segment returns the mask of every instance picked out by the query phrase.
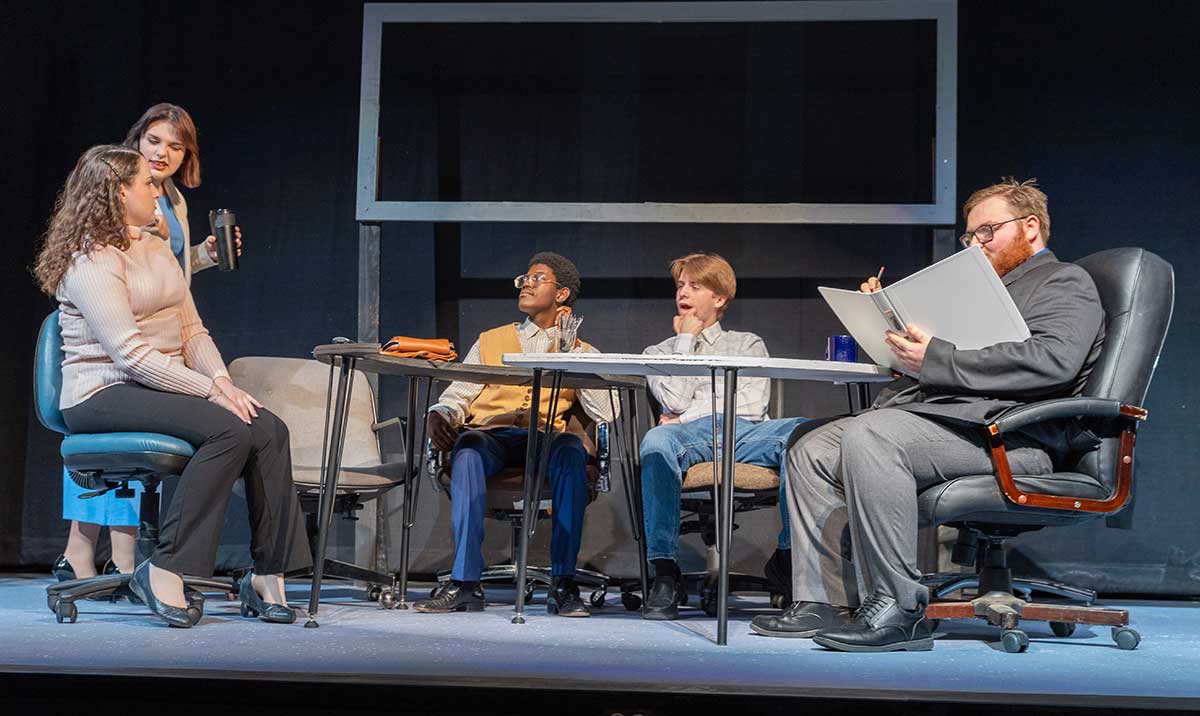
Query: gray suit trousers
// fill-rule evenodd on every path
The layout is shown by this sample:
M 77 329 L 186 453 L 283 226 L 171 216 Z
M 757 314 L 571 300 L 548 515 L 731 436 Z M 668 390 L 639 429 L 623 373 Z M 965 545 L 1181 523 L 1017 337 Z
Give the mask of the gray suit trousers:
M 961 477 L 992 473 L 993 468 L 980 429 L 954 428 L 903 410 L 885 408 L 834 421 L 803 436 L 787 451 L 787 500 L 792 540 L 793 596 L 795 600 L 855 607 L 863 597 L 879 591 L 895 598 L 902 608 L 910 610 L 928 604 L 928 590 L 920 584 L 917 563 L 918 493 L 936 483 Z M 1005 442 L 1014 474 L 1039 475 L 1053 471 L 1049 456 L 1036 442 L 1018 437 Z

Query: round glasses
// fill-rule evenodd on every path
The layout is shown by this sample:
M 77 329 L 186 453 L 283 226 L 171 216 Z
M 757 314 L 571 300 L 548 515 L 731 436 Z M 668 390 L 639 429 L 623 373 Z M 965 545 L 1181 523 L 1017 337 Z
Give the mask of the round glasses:
M 545 283 L 557 285 L 561 283 L 551 280 L 546 274 L 538 272 L 538 273 L 518 275 L 513 280 L 514 287 L 520 289 L 529 284 L 536 288 Z
M 972 232 L 964 233 L 959 239 L 962 245 L 969 248 L 973 241 L 978 241 L 980 245 L 988 243 L 993 240 L 996 228 L 1008 223 L 1026 218 L 1025 216 L 1019 216 L 999 223 L 982 225 Z

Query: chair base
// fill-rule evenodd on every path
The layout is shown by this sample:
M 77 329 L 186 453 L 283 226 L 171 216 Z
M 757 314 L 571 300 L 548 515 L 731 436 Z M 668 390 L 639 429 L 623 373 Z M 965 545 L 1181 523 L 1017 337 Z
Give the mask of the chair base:
M 132 574 L 113 574 L 65 581 L 47 586 L 47 606 L 59 622 L 75 623 L 78 612 L 75 602 L 81 599 L 99 597 L 108 597 L 115 601 L 120 596 L 130 594 L 129 584 L 132 578 Z M 221 579 L 183 576 L 184 588 L 202 592 L 219 592 L 230 598 L 237 591 L 233 582 Z
M 592 606 L 596 608 L 602 607 L 612 580 L 606 574 L 584 569 L 577 569 L 573 577 L 579 585 L 593 590 L 589 598 Z M 525 603 L 529 603 L 538 588 L 549 590 L 554 584 L 550 566 L 527 565 L 526 574 Z M 484 583 L 494 583 L 515 584 L 517 575 L 517 565 L 510 563 L 487 566 L 481 573 L 480 581 Z M 442 571 L 436 576 L 440 585 L 451 579 L 451 571 Z
M 1077 601 L 1089 606 L 1095 603 L 1097 595 L 1095 591 L 1059 582 L 1029 578 L 1013 577 L 1012 582 L 1013 591 L 1027 601 L 1031 600 L 1033 592 L 1039 592 Z M 979 577 L 973 573 L 961 573 L 946 572 L 923 575 L 921 582 L 930 588 L 931 596 L 937 599 L 942 599 L 956 591 L 964 589 L 979 589 Z
M 324 560 L 323 580 L 331 578 L 366 583 L 365 596 L 369 601 L 378 601 L 384 608 L 391 609 L 395 608 L 406 609 L 408 605 L 398 590 L 399 573 L 390 574 L 367 569 L 353 564 L 329 558 Z M 310 578 L 314 572 L 311 567 L 286 573 L 285 578 Z
M 1027 634 L 1018 628 L 1022 619 L 1029 621 L 1048 621 L 1055 636 L 1068 637 L 1074 632 L 1077 623 L 1112 627 L 1112 637 L 1119 649 L 1135 649 L 1142 639 L 1136 630 L 1129 628 L 1129 611 L 1085 606 L 1035 603 L 1015 596 L 1014 591 L 1019 580 L 1014 580 L 1007 565 L 1003 537 L 988 537 L 981 541 L 984 550 L 978 557 L 982 564 L 976 575 L 951 575 L 951 580 L 932 590 L 937 597 L 968 586 L 975 586 L 982 594 L 968 601 L 935 601 L 926 608 L 926 617 L 932 620 L 953 619 L 981 619 L 1002 629 L 1000 642 L 1005 651 L 1015 653 L 1026 651 L 1030 642 Z M 1049 582 L 1049 587 L 1094 598 L 1094 593 Z M 1037 580 L 1024 580 L 1026 585 L 1038 584 Z

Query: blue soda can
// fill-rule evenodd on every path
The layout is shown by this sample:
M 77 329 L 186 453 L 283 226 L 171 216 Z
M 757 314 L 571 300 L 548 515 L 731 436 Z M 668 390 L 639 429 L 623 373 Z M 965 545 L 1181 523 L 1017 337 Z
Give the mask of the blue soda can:
M 825 356 L 825 360 L 847 362 L 858 362 L 857 345 L 852 336 L 846 335 L 835 335 L 827 338 Z

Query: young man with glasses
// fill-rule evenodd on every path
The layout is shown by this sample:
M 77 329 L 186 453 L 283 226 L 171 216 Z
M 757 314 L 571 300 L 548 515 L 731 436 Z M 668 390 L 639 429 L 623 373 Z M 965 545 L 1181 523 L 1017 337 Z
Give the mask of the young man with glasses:
M 981 429 L 1000 411 L 1036 400 L 1079 395 L 1098 357 L 1104 338 L 1104 314 L 1091 276 L 1078 265 L 1060 262 L 1047 248 L 1050 226 L 1046 197 L 1033 182 L 1008 179 L 973 193 L 962 207 L 967 229 L 961 240 L 966 247 L 979 243 L 1029 326 L 1031 338 L 965 351 L 910 324 L 904 334 L 888 331 L 887 343 L 915 378 L 903 378 L 884 388 L 871 410 L 828 423 L 800 437 L 787 453 L 788 508 L 791 520 L 794 601 L 781 616 L 755 616 L 751 629 L 767 636 L 812 637 L 816 643 L 833 650 L 864 652 L 933 649 L 932 629 L 924 615 L 929 596 L 917 565 L 918 492 L 945 481 L 994 471 Z M 1029 430 L 1004 439 L 1013 474 L 1040 475 L 1052 472 L 1054 462 L 1069 451 L 1070 420 Z M 860 287 L 868 293 L 880 287 L 873 277 Z
M 532 390 L 523 386 L 482 385 L 454 381 L 427 414 L 427 433 L 436 449 L 451 453 L 451 480 L 452 522 L 456 551 L 451 577 L 432 598 L 415 602 L 415 611 L 434 613 L 483 610 L 485 601 L 480 579 L 484 565 L 482 551 L 487 480 L 508 466 L 523 465 L 529 436 L 528 415 Z M 549 613 L 584 618 L 591 614 L 573 578 L 581 540 L 584 512 L 589 498 L 586 471 L 588 456 L 580 436 L 565 431 L 565 414 L 578 402 L 589 417 L 598 422 L 611 422 L 613 403 L 607 390 L 561 390 L 553 420 L 555 430 L 549 450 L 547 477 L 552 493 L 551 571 L 555 582 L 546 600 Z M 557 352 L 559 340 L 558 316 L 569 315 L 582 285 L 574 263 L 553 252 L 541 252 L 529 259 L 527 272 L 513 281 L 519 291 L 518 308 L 528 317 L 521 324 L 511 323 L 483 332 L 462 361 L 469 364 L 502 365 L 501 356 L 506 353 Z M 549 390 L 541 393 L 540 420 L 547 421 L 550 404 Z M 571 352 L 597 352 L 592 346 L 577 340 Z
M 712 394 L 708 377 L 648 377 L 648 388 L 663 410 L 659 425 L 646 433 L 640 446 L 644 523 L 648 561 L 654 572 L 654 582 L 643 611 L 643 619 L 670 620 L 677 618 L 677 606 L 684 589 L 676 559 L 680 534 L 680 503 L 683 474 L 693 465 L 712 460 Z M 763 340 L 754 333 L 725 330 L 719 322 L 736 294 L 736 279 L 733 269 L 723 258 L 714 254 L 691 254 L 672 261 L 671 270 L 676 286 L 677 315 L 673 319 L 674 335 L 643 350 L 646 355 L 706 355 L 769 357 Z M 804 418 L 767 420 L 770 379 L 751 378 L 738 381 L 735 461 L 779 469 L 784 446 L 793 430 Z M 785 513 L 776 555 L 783 555 L 789 548 Z M 722 387 L 718 385 L 716 403 L 722 403 Z M 773 557 L 766 569 L 769 574 L 778 558 Z M 780 510 L 784 512 L 781 481 Z

